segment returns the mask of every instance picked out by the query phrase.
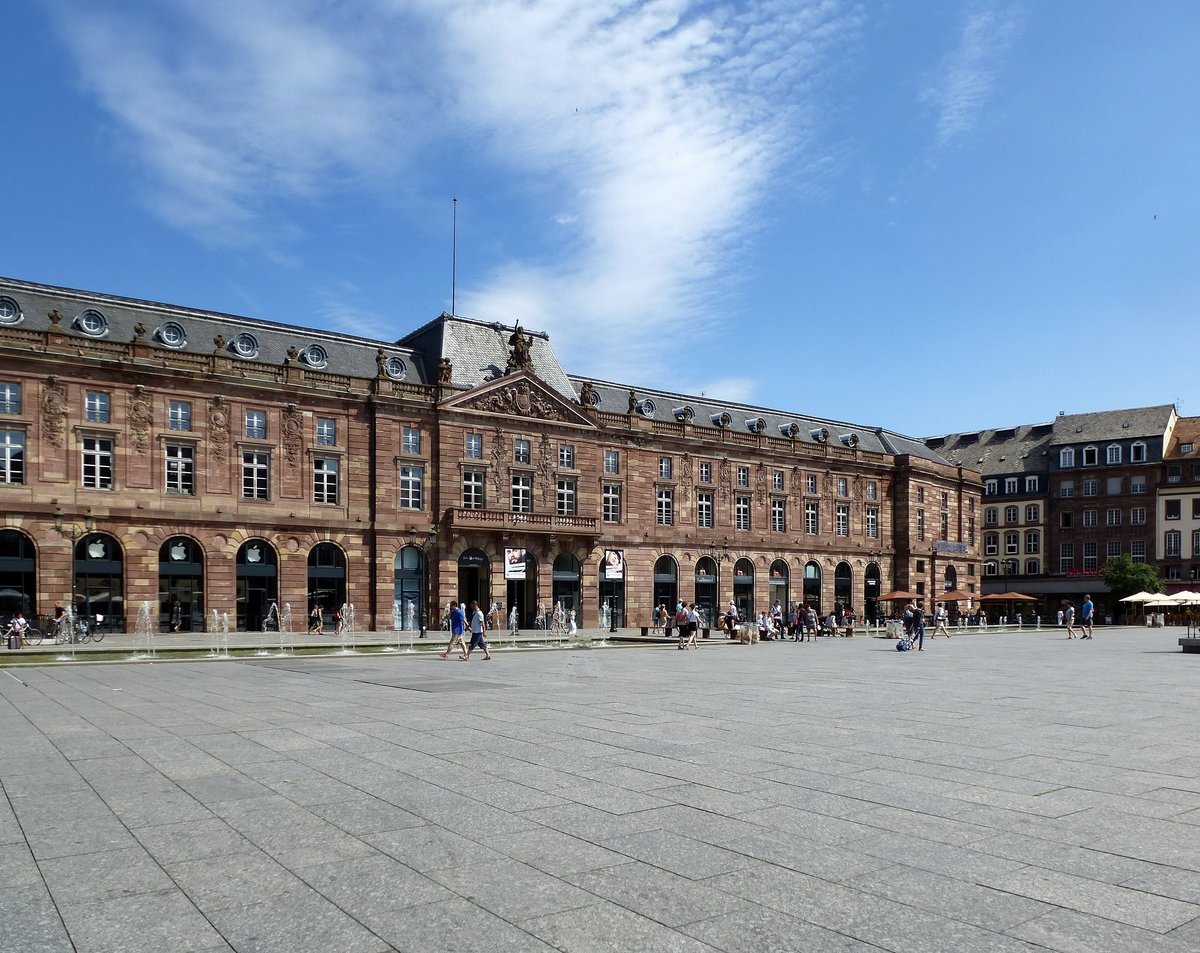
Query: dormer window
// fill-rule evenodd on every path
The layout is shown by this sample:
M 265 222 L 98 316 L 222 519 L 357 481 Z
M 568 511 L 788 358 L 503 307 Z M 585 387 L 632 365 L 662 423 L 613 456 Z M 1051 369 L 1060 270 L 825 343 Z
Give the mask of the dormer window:
M 1067 448 L 1060 449 L 1060 468 L 1071 468 L 1075 466 L 1075 453 L 1074 448 Z
M 384 370 L 387 376 L 391 379 L 397 381 L 403 380 L 407 375 L 407 366 L 404 360 L 398 356 L 391 356 L 385 361 Z
M 104 337 L 108 332 L 108 320 L 100 311 L 93 309 L 87 309 L 78 316 L 75 323 L 78 330 L 89 337 Z
M 184 347 L 187 339 L 185 330 L 179 322 L 166 321 L 155 331 L 155 336 L 164 346 L 175 349 Z
M 318 369 L 326 367 L 328 363 L 328 354 L 325 348 L 318 344 L 311 344 L 303 349 L 300 353 L 301 360 L 309 366 Z
M 20 307 L 16 300 L 7 296 L 0 296 L 0 324 L 7 325 L 13 325 L 18 324 L 23 320 L 23 315 Z
M 259 352 L 259 343 L 253 335 L 247 332 L 238 333 L 230 342 L 229 347 L 232 353 L 241 358 L 250 360 L 256 358 Z

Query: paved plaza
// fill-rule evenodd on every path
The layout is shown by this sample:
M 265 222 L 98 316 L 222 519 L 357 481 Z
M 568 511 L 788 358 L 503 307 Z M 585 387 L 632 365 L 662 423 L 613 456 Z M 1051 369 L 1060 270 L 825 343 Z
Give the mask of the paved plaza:
M 927 642 L 925 653 L 897 653 L 894 642 L 863 638 L 740 645 L 711 641 L 686 654 L 668 646 L 557 651 L 511 648 L 466 664 L 427 653 L 59 665 L 0 669 L 0 950 L 22 953 L 176 951 L 592 953 L 862 951 L 1195 953 L 1200 946 L 1200 659 L 1178 651 L 1179 630 L 1101 629 L 1090 643 L 1048 632 L 975 634 Z

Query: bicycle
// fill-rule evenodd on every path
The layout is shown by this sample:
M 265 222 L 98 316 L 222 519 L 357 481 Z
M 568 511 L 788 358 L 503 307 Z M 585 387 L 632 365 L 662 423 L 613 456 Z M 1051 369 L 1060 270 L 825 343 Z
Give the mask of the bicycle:
M 21 635 L 21 640 L 23 645 L 40 645 L 43 640 L 43 633 L 38 629 L 32 626 L 27 626 Z M 4 636 L 4 644 L 7 645 L 9 637 L 14 631 L 10 624 Z
M 77 617 L 73 622 L 73 637 L 71 641 L 78 643 L 94 642 L 99 643 L 104 639 L 104 633 L 96 628 L 94 624 L 89 620 Z M 54 637 L 55 644 L 66 644 L 68 640 L 68 625 L 60 623 L 56 629 Z

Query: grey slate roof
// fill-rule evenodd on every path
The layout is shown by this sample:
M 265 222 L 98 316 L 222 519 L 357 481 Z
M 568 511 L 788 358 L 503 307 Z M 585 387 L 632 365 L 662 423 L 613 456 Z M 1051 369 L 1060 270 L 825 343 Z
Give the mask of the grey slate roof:
M 830 445 L 848 446 L 851 436 L 857 438 L 859 449 L 869 452 L 914 456 L 940 463 L 946 463 L 945 459 L 917 439 L 878 428 L 707 397 L 698 397 L 571 374 L 570 379 L 577 393 L 586 382 L 591 384 L 597 398 L 596 409 L 613 413 L 627 413 L 631 390 L 637 403 L 637 413 L 646 418 L 673 422 L 690 413 L 692 424 L 698 430 L 719 431 L 721 415 L 727 415 L 730 429 L 742 433 L 750 433 L 759 420 L 763 421 L 765 435 L 779 438 L 788 435 L 790 428 L 795 427 L 798 444 L 820 444 L 816 433 L 826 431 Z
M 135 338 L 135 326 L 140 322 L 147 327 L 145 342 L 153 347 L 209 356 L 215 351 L 214 337 L 221 336 L 226 340 L 226 352 L 240 360 L 265 365 L 280 365 L 286 360 L 289 346 L 302 350 L 315 343 L 327 351 L 327 365 L 316 369 L 329 373 L 370 379 L 377 375 L 376 350 L 383 346 L 386 357 L 399 356 L 408 368 L 404 380 L 417 384 L 427 382 L 419 356 L 402 346 L 316 329 L 311 329 L 251 318 L 99 293 L 60 288 L 0 277 L 0 297 L 16 302 L 22 318 L 15 326 L 44 332 L 52 326 L 47 314 L 55 309 L 64 316 L 58 330 L 81 340 L 100 340 L 128 343 Z M 102 338 L 92 338 L 77 327 L 77 318 L 88 309 L 100 312 L 108 323 L 108 333 Z M 183 328 L 187 342 L 180 347 L 170 349 L 156 336 L 165 322 L 175 322 Z M 230 343 L 240 333 L 252 334 L 259 346 L 256 358 L 243 358 L 230 351 Z
M 486 322 L 445 313 L 402 338 L 399 343 L 425 355 L 434 364 L 425 371 L 435 380 L 438 356 L 444 356 L 452 362 L 451 382 L 455 387 L 469 389 L 504 375 L 510 352 L 508 341 L 515 327 L 495 322 Z M 533 373 L 554 390 L 573 401 L 577 398 L 576 392 L 561 366 L 545 332 L 521 329 L 530 340 L 530 355 Z
M 1043 423 L 954 434 L 926 439 L 926 443 L 950 461 L 981 472 L 984 476 L 1041 472 L 1048 468 L 1047 459 L 1053 433 L 1053 424 Z
M 1139 438 L 1163 438 L 1175 413 L 1174 405 L 1168 404 L 1149 407 L 1067 415 L 1062 413 L 1055 419 L 1052 445 L 1067 445 L 1100 441 L 1127 440 Z

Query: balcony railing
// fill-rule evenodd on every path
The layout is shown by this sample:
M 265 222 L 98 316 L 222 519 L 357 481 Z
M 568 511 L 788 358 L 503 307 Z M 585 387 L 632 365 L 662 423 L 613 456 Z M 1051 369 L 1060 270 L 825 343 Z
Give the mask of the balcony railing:
M 567 515 L 515 512 L 489 509 L 455 508 L 451 512 L 451 525 L 473 528 L 490 528 L 526 532 L 552 534 L 582 534 L 594 535 L 597 531 L 599 520 L 594 517 L 571 516 Z

